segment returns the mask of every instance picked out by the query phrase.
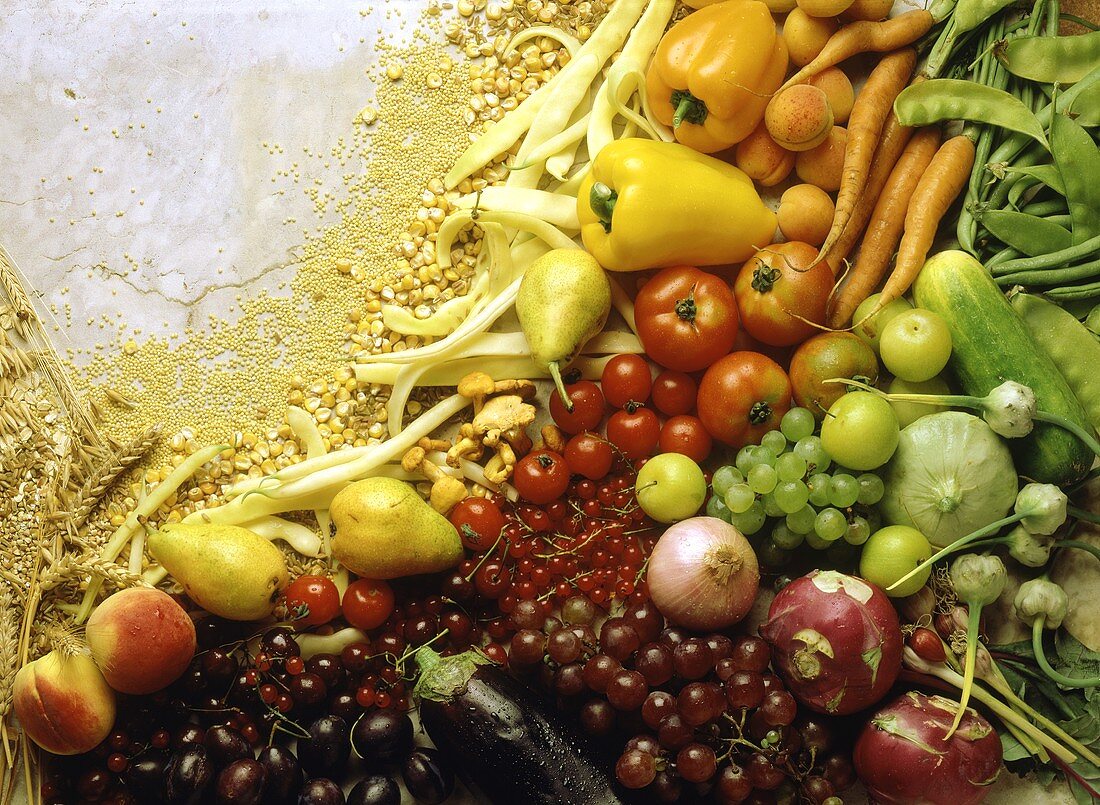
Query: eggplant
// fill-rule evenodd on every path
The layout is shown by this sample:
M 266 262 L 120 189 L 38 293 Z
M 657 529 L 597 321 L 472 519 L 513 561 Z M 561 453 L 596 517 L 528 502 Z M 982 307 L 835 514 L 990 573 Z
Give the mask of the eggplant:
M 425 645 L 415 653 L 421 672 L 414 692 L 419 701 L 420 720 L 429 737 L 468 784 L 480 790 L 495 805 L 622 805 L 610 778 L 592 746 L 540 696 L 510 676 L 479 652 L 471 651 L 444 658 Z

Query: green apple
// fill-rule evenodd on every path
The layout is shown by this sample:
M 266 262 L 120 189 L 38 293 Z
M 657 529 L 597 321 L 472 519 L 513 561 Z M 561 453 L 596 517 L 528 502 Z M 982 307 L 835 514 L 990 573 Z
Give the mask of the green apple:
M 899 421 L 889 402 L 879 395 L 870 392 L 854 391 L 844 395 L 831 406 L 821 426 L 821 445 L 833 460 L 842 466 L 861 471 L 873 470 L 883 465 L 891 458 L 899 442 Z
M 872 316 L 871 314 L 878 305 L 881 294 L 877 293 L 871 295 L 858 306 L 852 318 L 853 326 L 852 332 L 870 345 L 875 352 L 879 353 L 880 335 L 886 324 L 899 314 L 912 309 L 912 305 L 902 297 L 890 302 Z
M 880 329 L 879 352 L 884 365 L 895 376 L 910 382 L 920 382 L 929 380 L 939 374 L 945 367 L 951 354 L 952 342 L 949 328 L 943 317 L 932 311 L 916 308 L 898 314 Z
M 694 516 L 702 505 L 706 497 L 707 485 L 703 472 L 693 460 L 679 453 L 664 453 L 649 459 L 638 473 L 635 490 L 638 502 L 647 515 L 659 522 L 672 523 Z

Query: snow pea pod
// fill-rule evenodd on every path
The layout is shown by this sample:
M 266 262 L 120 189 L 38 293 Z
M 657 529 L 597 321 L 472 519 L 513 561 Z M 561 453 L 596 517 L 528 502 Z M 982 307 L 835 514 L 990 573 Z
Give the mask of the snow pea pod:
M 933 79 L 917 84 L 911 85 L 901 92 L 895 100 L 894 109 L 899 121 L 906 126 L 926 126 L 949 120 L 965 120 L 991 124 L 1026 135 L 1046 147 L 1048 143 L 1043 128 L 1035 114 L 1017 98 L 1006 91 L 958 79 Z
M 1075 116 L 1075 120 L 1081 125 L 1087 127 L 1095 127 L 1100 126 L 1100 81 L 1085 87 L 1069 106 L 1069 111 Z
M 1013 210 L 988 210 L 981 215 L 980 221 L 990 233 L 1003 242 L 1028 256 L 1034 256 L 1059 251 L 1071 245 L 1071 233 L 1063 227 L 1046 219 Z
M 1019 174 L 1023 176 L 1030 177 L 1046 185 L 1061 195 L 1065 196 L 1065 189 L 1060 172 L 1053 164 L 1043 164 L 1031 166 L 1008 166 L 1003 169 L 1006 174 Z
M 1058 285 L 1093 278 L 1100 274 L 1100 259 L 1091 262 L 1064 268 L 1050 268 L 1027 271 L 1021 271 L 997 277 L 995 281 L 1000 287 L 1009 287 L 1016 284 L 1028 286 L 1043 285 Z
M 956 36 L 974 29 L 979 25 L 1013 4 L 1016 0 L 959 0 L 955 8 L 953 15 Z
M 1100 151 L 1085 129 L 1065 114 L 1056 114 L 1051 123 L 1051 142 L 1052 154 L 1063 180 L 1066 199 L 1073 222 L 1072 231 L 1073 244 L 1080 244 L 1100 234 L 1100 169 Z
M 1072 84 L 1100 65 L 1100 32 L 1095 31 L 1081 35 L 1052 37 L 1044 36 L 1021 36 L 1000 43 L 994 50 L 995 57 L 1012 75 L 1042 83 Z

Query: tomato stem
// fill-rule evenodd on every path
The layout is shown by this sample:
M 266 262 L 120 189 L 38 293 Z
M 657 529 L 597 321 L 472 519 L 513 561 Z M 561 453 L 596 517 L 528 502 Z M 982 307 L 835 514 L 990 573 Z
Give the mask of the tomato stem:
M 693 284 L 688 296 L 683 299 L 677 300 L 675 307 L 676 315 L 682 320 L 694 325 L 697 314 L 697 306 L 694 299 L 694 295 L 697 285 Z
M 764 424 L 772 415 L 772 410 L 767 402 L 762 401 L 758 401 L 750 408 L 748 418 L 751 424 L 756 425 Z
M 761 263 L 761 265 L 754 269 L 751 287 L 759 293 L 767 293 L 771 291 L 775 284 L 782 277 L 782 272 L 765 264 Z

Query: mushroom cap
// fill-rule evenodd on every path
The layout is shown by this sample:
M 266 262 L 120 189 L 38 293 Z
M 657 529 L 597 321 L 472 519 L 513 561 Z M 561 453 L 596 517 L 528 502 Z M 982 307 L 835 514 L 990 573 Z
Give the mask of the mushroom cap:
M 489 399 L 480 411 L 474 418 L 472 423 L 476 433 L 483 435 L 491 430 L 507 431 L 516 428 L 522 428 L 534 421 L 536 414 L 535 407 L 524 402 L 522 398 L 516 395 L 502 395 Z
M 461 378 L 457 386 L 457 393 L 462 396 L 471 399 L 490 395 L 495 391 L 496 385 L 494 380 L 487 374 L 481 371 L 474 371 Z

